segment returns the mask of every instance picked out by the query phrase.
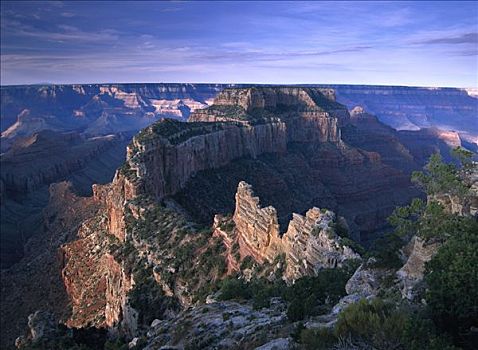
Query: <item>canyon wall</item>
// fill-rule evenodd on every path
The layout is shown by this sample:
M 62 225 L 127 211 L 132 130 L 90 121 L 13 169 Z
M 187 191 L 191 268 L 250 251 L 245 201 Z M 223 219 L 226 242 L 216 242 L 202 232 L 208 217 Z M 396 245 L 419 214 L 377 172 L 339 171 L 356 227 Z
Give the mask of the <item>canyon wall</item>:
M 287 125 L 287 142 L 338 142 L 340 138 L 339 126 L 348 123 L 349 115 L 345 107 L 336 102 L 333 90 L 327 89 L 292 87 L 264 87 L 258 88 L 252 87 L 240 89 L 224 89 L 214 100 L 213 106 L 194 112 L 188 120 L 194 122 L 201 121 L 205 122 L 220 121 L 242 122 L 246 120 L 254 122 L 269 117 L 278 118 Z
M 286 129 L 284 123 L 277 121 L 257 125 L 218 123 L 211 124 L 183 123 L 166 120 L 159 123 L 162 128 L 178 128 L 179 134 L 171 135 L 167 138 L 160 135 L 149 141 L 141 142 L 141 134 L 133 140 L 132 148 L 137 151 L 129 155 L 130 167 L 136 170 L 136 175 L 141 181 L 142 190 L 156 196 L 160 199 L 174 194 L 185 186 L 190 177 L 200 170 L 218 168 L 227 164 L 233 160 L 243 157 L 250 157 L 254 158 L 264 153 L 284 153 L 286 149 Z M 190 132 L 192 136 L 179 143 L 175 144 L 174 137 L 183 137 L 181 127 L 186 133 Z M 204 134 L 195 136 L 196 130 Z
M 31 135 L 42 130 L 52 130 L 60 132 L 71 131 L 84 132 L 90 135 L 102 135 L 113 133 L 131 131 L 136 132 L 157 120 L 164 117 L 186 120 L 190 113 L 197 109 L 207 107 L 217 93 L 224 88 L 232 85 L 204 84 L 84 84 L 80 85 L 56 85 L 4 86 L 0 87 L 1 99 L 1 127 L 2 151 L 7 150 L 16 138 Z
M 136 191 L 154 195 L 159 199 L 175 194 L 184 187 L 189 179 L 198 171 L 219 168 L 238 158 L 249 157 L 254 158 L 265 153 L 285 154 L 288 142 L 340 142 L 340 134 L 337 117 L 333 117 L 323 106 L 319 106 L 311 97 L 318 98 L 319 92 L 300 88 L 250 89 L 227 89 L 216 98 L 212 106 L 192 115 L 188 124 L 166 119 L 145 129 L 134 138 L 127 152 L 127 159 L 123 172 L 131 183 L 135 183 Z M 233 105 L 237 99 L 242 109 L 239 113 L 231 113 L 229 109 L 223 111 L 220 119 L 215 118 L 218 107 Z M 287 104 L 296 108 L 284 113 L 275 109 Z M 333 109 L 348 114 L 346 110 L 335 105 L 333 101 L 321 96 L 325 100 L 332 104 Z M 262 106 L 267 106 L 271 111 L 261 110 L 261 116 L 248 111 L 255 111 Z M 264 117 L 264 111 L 269 113 Z
M 71 313 L 65 322 L 66 326 L 78 328 L 91 327 L 112 329 L 122 324 L 122 331 L 133 334 L 136 328 L 136 312 L 127 306 L 128 293 L 132 288 L 134 282 L 131 274 L 126 272 L 122 263 L 111 254 L 106 231 L 105 215 L 98 213 L 96 217 L 84 222 L 78 233 L 79 239 L 61 246 L 60 250 L 62 267 L 61 274 L 65 288 L 71 302 Z
M 26 240 L 38 232 L 43 225 L 42 210 L 48 205 L 48 188 L 50 184 L 62 181 L 70 181 L 76 193 L 83 195 L 91 195 L 91 187 L 93 183 L 107 183 L 111 181 L 116 169 L 124 162 L 129 136 L 121 134 L 93 137 L 88 137 L 77 132 L 61 133 L 49 130 L 45 130 L 27 137 L 17 139 L 8 151 L 0 155 L 0 187 L 1 197 L 0 208 L 1 212 L 0 219 L 0 264 L 2 269 L 11 265 L 19 260 L 24 254 L 23 248 Z
M 125 146 L 125 137 L 118 135 L 113 135 L 88 138 L 77 133 L 59 133 L 51 131 L 42 131 L 15 143 L 10 150 L 0 156 L 1 170 L 1 180 L 9 193 L 13 196 L 17 194 L 26 194 L 32 192 L 42 186 L 62 180 L 86 167 L 91 162 L 103 158 L 102 155 L 112 150 L 124 155 L 122 148 Z M 115 162 L 112 167 L 119 166 Z
M 209 84 L 176 84 L 152 83 L 150 84 L 104 84 L 21 86 L 4 86 L 0 87 L 1 99 L 1 113 L 2 149 L 8 148 L 12 140 L 20 136 L 27 136 L 44 129 L 60 131 L 85 131 L 94 135 L 112 133 L 123 131 L 137 131 L 164 117 L 186 120 L 193 112 L 210 105 L 219 92 L 229 87 L 251 87 L 251 85 Z M 457 132 L 468 141 L 477 144 L 478 131 L 476 120 L 478 113 L 478 99 L 473 89 L 351 85 L 312 85 L 282 87 L 284 91 L 288 89 L 307 88 L 317 90 L 330 101 L 334 99 L 351 109 L 358 105 L 362 106 L 368 112 L 375 115 L 384 123 L 400 130 L 415 130 L 432 127 Z M 217 102 L 230 105 L 245 106 L 252 108 L 270 108 L 276 99 L 285 107 L 291 94 L 287 93 L 278 97 L 273 94 L 265 99 L 257 98 L 257 91 L 251 90 L 235 97 L 223 95 L 224 99 Z M 264 85 L 259 88 L 275 88 L 279 86 Z
M 363 107 L 366 111 L 377 116 L 382 122 L 398 130 L 417 130 L 431 127 L 460 133 L 461 137 L 478 146 L 478 99 L 476 95 L 476 89 L 440 88 L 393 86 L 340 85 L 328 85 L 336 91 L 337 100 L 350 109 L 358 105 Z

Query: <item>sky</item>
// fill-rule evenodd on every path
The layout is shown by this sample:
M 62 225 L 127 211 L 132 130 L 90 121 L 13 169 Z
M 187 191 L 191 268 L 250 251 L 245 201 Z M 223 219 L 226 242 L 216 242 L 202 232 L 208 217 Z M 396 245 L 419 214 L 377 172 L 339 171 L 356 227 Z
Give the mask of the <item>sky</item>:
M 75 1 L 33 2 L 1 1 L 1 84 L 141 82 L 209 82 L 286 84 L 291 83 L 364 84 L 429 86 L 478 87 L 478 2 L 431 2 L 364 2 L 245 2 L 195 2 L 181 1 L 159 2 L 85 2 Z

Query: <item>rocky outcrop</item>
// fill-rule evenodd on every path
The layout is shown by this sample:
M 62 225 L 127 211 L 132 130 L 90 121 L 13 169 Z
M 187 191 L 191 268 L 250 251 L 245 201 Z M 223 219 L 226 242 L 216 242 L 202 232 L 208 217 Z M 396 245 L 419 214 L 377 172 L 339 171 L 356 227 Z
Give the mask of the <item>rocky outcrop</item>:
M 347 110 L 341 105 L 336 102 L 333 90 L 325 89 L 294 87 L 266 87 L 256 88 L 252 87 L 240 89 L 225 89 L 215 98 L 213 106 L 196 112 L 191 115 L 189 120 L 210 122 L 219 121 L 231 121 L 235 122 L 256 121 L 265 117 L 272 116 L 278 118 L 287 125 L 287 142 L 340 142 L 340 132 L 338 126 L 347 123 L 349 116 Z
M 57 325 L 55 319 L 53 315 L 47 311 L 38 310 L 34 313 L 29 315 L 28 320 L 28 330 L 26 335 L 18 337 L 15 342 L 15 346 L 18 348 L 26 348 L 33 345 L 33 346 L 41 340 L 50 339 L 56 336 L 57 330 Z
M 339 120 L 347 120 L 348 112 L 329 95 L 322 95 L 319 90 L 298 88 L 251 88 L 249 89 L 227 89 L 216 98 L 212 106 L 192 115 L 188 124 L 167 120 L 158 123 L 144 130 L 134 139 L 128 150 L 127 169 L 130 176 L 138 180 L 136 186 L 138 192 L 153 194 L 159 199 L 175 194 L 183 188 L 191 177 L 199 171 L 222 167 L 236 159 L 244 157 L 255 158 L 264 153 L 285 153 L 288 142 L 340 142 Z
M 233 218 L 240 248 L 240 252 L 243 257 L 250 255 L 257 261 L 261 263 L 266 261 L 272 263 L 282 254 L 284 254 L 286 266 L 285 279 L 292 281 L 306 275 L 314 275 L 320 268 L 334 268 L 340 266 L 347 260 L 361 258 L 351 248 L 342 244 L 341 239 L 334 231 L 332 224 L 336 217 L 331 211 L 312 208 L 304 216 L 294 213 L 287 230 L 284 234 L 280 234 L 276 210 L 271 206 L 262 208 L 258 197 L 255 197 L 251 186 L 244 182 L 240 182 L 236 195 L 236 208 Z
M 263 153 L 283 153 L 286 149 L 285 125 L 279 121 L 257 125 L 238 125 L 226 123 L 182 123 L 169 120 L 165 120 L 152 127 L 145 130 L 134 138 L 128 152 L 128 161 L 131 170 L 135 172 L 134 176 L 138 179 L 137 186 L 138 190 L 155 196 L 159 199 L 173 195 L 183 188 L 188 180 L 198 171 L 217 168 L 223 166 L 236 159 L 243 157 L 250 157 L 254 158 Z
M 107 213 L 105 224 L 109 233 L 113 235 L 121 241 L 125 241 L 126 237 L 125 218 L 125 210 L 126 202 L 140 195 L 137 190 L 137 187 L 123 174 L 119 171 L 117 171 L 111 184 L 103 185 L 93 185 L 93 197 L 104 206 Z
M 412 248 L 409 256 L 405 264 L 397 273 L 400 282 L 402 297 L 412 300 L 416 297 L 416 292 L 415 287 L 423 280 L 425 269 L 425 264 L 432 259 L 432 258 L 436 253 L 441 245 L 441 242 L 425 242 L 421 237 L 414 236 L 409 244 Z
M 372 265 L 376 262 L 374 258 L 370 258 L 367 262 L 362 263 L 357 269 L 352 276 L 347 282 L 345 288 L 346 292 L 349 296 L 354 295 L 358 296 L 362 298 L 366 298 L 374 296 L 378 293 L 380 287 L 381 279 L 385 275 L 383 269 L 375 268 Z
M 108 239 L 106 235 L 104 215 L 99 216 L 84 223 L 79 232 L 80 239 L 62 246 L 62 260 L 63 264 L 62 275 L 64 284 L 72 305 L 72 314 L 66 322 L 66 326 L 80 328 L 86 327 L 107 328 L 119 327 L 121 322 L 121 331 L 133 335 L 137 326 L 134 313 L 127 305 L 127 294 L 133 284 L 132 276 L 125 271 L 123 265 L 110 254 L 108 247 Z
M 277 213 L 274 207 L 270 206 L 263 208 L 261 207 L 259 198 L 255 196 L 251 186 L 244 182 L 239 182 L 236 194 L 236 207 L 233 218 L 238 233 L 238 237 L 241 248 L 241 252 L 243 256 L 251 255 L 257 262 L 272 262 L 276 256 L 283 252 L 282 242 L 279 229 Z
M 271 308 L 264 308 L 260 310 L 254 310 L 251 305 L 232 302 L 217 302 L 211 303 L 186 310 L 170 320 L 154 320 L 147 334 L 147 345 L 142 349 L 149 350 L 163 348 L 186 349 L 194 345 L 200 348 L 229 349 L 234 348 L 253 349 L 264 344 L 268 339 L 275 338 L 288 321 L 285 311 L 285 304 L 278 300 L 271 300 Z

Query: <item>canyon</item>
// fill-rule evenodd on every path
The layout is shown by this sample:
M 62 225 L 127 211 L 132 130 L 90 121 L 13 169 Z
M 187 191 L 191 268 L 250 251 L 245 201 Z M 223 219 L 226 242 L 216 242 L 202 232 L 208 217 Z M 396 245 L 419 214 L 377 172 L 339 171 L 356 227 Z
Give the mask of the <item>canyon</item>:
M 40 224 L 42 208 L 46 206 L 48 184 L 67 179 L 73 180 L 78 191 L 83 194 L 91 193 L 91 184 L 95 182 L 105 183 L 111 180 L 115 170 L 125 158 L 125 146 L 136 132 L 162 118 L 209 122 L 222 120 L 226 104 L 234 105 L 236 101 L 225 98 L 216 101 L 216 111 L 200 114 L 200 110 L 212 104 L 217 95 L 232 84 L 159 84 L 106 84 L 7 86 L 1 86 L 1 171 L 0 194 L 11 193 L 2 203 L 2 243 L 1 266 L 8 267 L 22 256 L 23 243 L 33 234 L 32 224 L 23 227 L 21 211 L 36 219 L 34 225 Z M 450 145 L 461 145 L 473 151 L 477 150 L 476 118 L 478 107 L 476 95 L 471 89 L 397 87 L 349 85 L 310 85 L 319 89 L 324 96 L 333 91 L 338 102 L 345 104 L 351 110 L 359 105 L 366 114 L 402 131 L 397 134 L 380 123 L 352 116 L 349 126 L 338 129 L 333 125 L 315 127 L 312 123 L 334 123 L 333 119 L 314 119 L 313 115 L 288 121 L 288 142 L 300 142 L 325 136 L 310 134 L 318 131 L 328 133 L 339 129 L 344 140 L 356 147 L 378 151 L 385 146 L 387 150 L 381 152 L 382 160 L 388 165 L 407 171 L 418 166 L 410 159 L 415 158 L 415 163 L 424 164 L 429 154 L 439 151 L 447 158 Z M 42 165 L 39 160 L 49 157 L 52 150 L 55 155 L 61 148 L 76 155 L 74 159 Z M 289 204 L 285 211 L 276 202 L 281 223 L 288 222 L 285 216 L 294 210 L 305 210 L 314 205 L 322 206 L 329 203 L 312 203 L 309 197 L 309 205 L 296 208 Z M 20 163 L 26 160 L 27 152 L 35 152 L 36 162 L 34 167 L 23 167 Z M 116 144 L 115 148 L 109 148 L 104 161 L 100 145 L 94 151 L 86 150 L 96 144 Z M 399 144 L 403 145 L 413 154 L 404 162 L 403 150 Z M 196 215 L 201 221 L 209 220 L 213 212 Z M 243 106 L 251 96 L 237 98 L 237 106 Z M 221 199 L 222 207 L 233 208 L 232 200 L 230 195 L 227 203 Z M 230 194 L 240 179 L 227 185 Z M 393 146 L 383 142 L 384 137 L 395 145 Z M 220 143 L 217 149 L 230 149 Z M 176 174 L 170 174 L 172 179 L 182 178 Z M 353 126 L 360 130 L 354 137 Z M 82 169 L 94 169 L 92 175 Z M 376 140 L 375 134 L 380 134 L 382 141 Z M 19 186 L 31 189 L 18 191 Z M 251 110 L 262 105 L 250 105 Z M 247 180 L 256 187 L 253 178 Z M 86 167 L 86 161 L 92 163 L 91 167 Z M 111 164 L 102 169 L 100 164 Z M 18 160 L 11 161 L 13 153 Z M 239 132 L 230 130 L 227 135 Z M 336 141 L 339 136 L 330 134 Z M 10 166 L 16 162 L 20 167 Z M 293 123 L 302 123 L 294 128 Z
M 50 307 L 57 295 L 35 295 L 22 308 L 21 319 L 11 327 L 2 314 L 2 328 L 8 328 L 8 342 L 21 329 L 33 307 L 53 309 L 55 318 L 71 328 L 90 327 L 104 329 L 130 338 L 158 317 L 173 319 L 183 310 L 214 292 L 203 289 L 235 272 L 254 270 L 265 277 L 279 272 L 288 284 L 303 276 L 313 276 L 323 269 L 345 266 L 347 261 L 361 258 L 351 245 L 355 241 L 367 245 L 389 228 L 386 219 L 395 208 L 422 194 L 408 181 L 411 171 L 420 168 L 432 152 L 461 144 L 460 133 L 429 131 L 398 131 L 384 124 L 365 108 L 348 109 L 337 101 L 336 92 L 328 87 L 246 87 L 222 89 L 214 84 L 215 100 L 203 95 L 201 104 L 191 105 L 187 122 L 169 119 L 160 120 L 145 128 L 132 138 L 126 134 L 94 136 L 87 131 L 66 133 L 43 132 L 15 139 L 1 158 L 9 171 L 2 170 L 2 196 L 15 199 L 44 189 L 51 183 L 66 179 L 72 182 L 50 186 L 50 203 L 43 211 L 44 235 L 50 242 L 41 255 L 48 263 L 48 272 L 36 271 L 31 278 L 45 286 L 47 282 L 40 275 L 55 276 L 55 285 L 61 295 L 58 309 Z M 121 100 L 127 108 L 144 108 L 149 104 L 129 90 L 103 87 L 100 94 Z M 117 167 L 112 182 L 91 175 L 89 182 L 75 183 L 79 170 L 87 173 L 100 158 L 110 166 L 104 171 L 110 178 Z M 1 274 L 12 285 L 18 285 L 19 275 L 39 253 L 27 249 L 24 260 Z M 40 156 L 52 152 L 58 155 L 53 164 L 44 164 Z M 157 334 L 170 331 L 170 325 L 163 322 L 152 327 Z M 31 165 L 15 177 L 16 162 L 23 160 Z M 81 197 L 73 193 L 90 186 L 93 197 Z M 77 157 L 62 157 L 61 149 L 76 150 Z M 123 165 L 107 160 L 116 159 L 113 154 L 126 157 Z M 2 306 L 5 294 L 10 303 L 12 295 L 2 287 Z M 254 268 L 240 268 L 250 258 Z M 180 90 L 163 92 L 171 99 Z M 152 93 L 138 87 L 137 91 L 147 95 Z M 32 235 L 32 244 L 42 237 Z M 110 129 L 97 128 L 99 134 Z M 417 138 L 426 148 L 414 143 Z M 238 312 L 252 314 L 247 308 Z M 123 146 L 132 139 L 125 151 Z
M 221 90 L 229 85 L 204 84 L 84 84 L 82 85 L 6 86 L 0 88 L 2 105 L 1 112 L 2 152 L 9 147 L 14 139 L 32 134 L 45 129 L 61 132 L 70 131 L 82 132 L 94 136 L 120 132 L 137 131 L 163 117 L 175 118 L 185 120 L 194 109 L 206 107 L 213 97 Z
M 123 131 L 137 131 L 162 117 L 186 120 L 192 112 L 209 106 L 219 92 L 228 87 L 246 87 L 252 85 L 236 84 L 152 84 L 104 84 L 5 86 L 0 87 L 2 105 L 0 118 L 2 135 L 2 151 L 6 149 L 16 137 L 27 136 L 44 129 L 59 131 L 80 131 L 95 135 L 101 135 Z M 476 119 L 478 112 L 478 98 L 474 89 L 409 87 L 401 86 L 333 85 L 305 85 L 305 86 L 326 89 L 335 91 L 337 101 L 351 109 L 357 106 L 363 107 L 367 112 L 377 116 L 380 121 L 398 130 L 414 130 L 433 127 L 459 133 L 463 139 L 476 146 L 478 134 Z
M 67 180 L 71 182 L 75 192 L 82 195 L 92 195 L 91 185 L 95 183 L 107 183 L 111 180 L 115 170 L 124 160 L 126 147 L 131 136 L 127 134 L 119 134 L 91 137 L 76 132 L 62 133 L 49 130 L 44 130 L 32 136 L 16 139 L 11 148 L 0 156 L 0 162 L 1 170 L 0 175 L 1 217 L 0 221 L 1 229 L 1 250 L 0 261 L 2 268 L 8 267 L 19 260 L 24 254 L 23 246 L 28 239 L 41 231 L 43 224 L 42 210 L 47 206 L 49 199 L 48 189 L 51 184 Z

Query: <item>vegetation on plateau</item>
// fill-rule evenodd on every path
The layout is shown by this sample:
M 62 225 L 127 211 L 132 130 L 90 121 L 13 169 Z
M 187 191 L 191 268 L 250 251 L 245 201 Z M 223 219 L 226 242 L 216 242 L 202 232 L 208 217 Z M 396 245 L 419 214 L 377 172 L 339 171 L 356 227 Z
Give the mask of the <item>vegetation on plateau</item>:
M 414 234 L 427 241 L 439 242 L 441 245 L 436 254 L 427 264 L 424 279 L 426 287 L 420 297 L 424 302 L 411 303 L 398 297 L 382 295 L 369 301 L 363 300 L 350 306 L 340 313 L 337 323 L 332 329 L 305 329 L 299 324 L 295 337 L 304 349 L 330 349 L 330 348 L 427 350 L 450 349 L 476 349 L 478 342 L 478 335 L 476 331 L 478 316 L 478 223 L 476 218 L 458 213 L 451 213 L 440 200 L 443 196 L 452 196 L 454 201 L 464 204 L 471 198 L 470 185 L 465 179 L 475 165 L 470 160 L 471 153 L 458 148 L 453 152 L 459 160 L 458 164 L 445 164 L 439 155 L 433 155 L 423 172 L 413 173 L 413 179 L 427 194 L 428 200 L 415 199 L 410 205 L 396 209 L 389 219 L 395 230 L 377 242 L 369 254 L 376 258 L 376 267 L 390 269 L 395 272 L 403 263 L 399 257 L 399 250 Z

